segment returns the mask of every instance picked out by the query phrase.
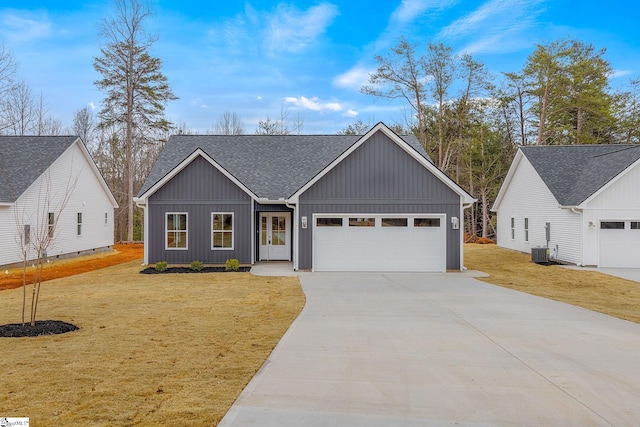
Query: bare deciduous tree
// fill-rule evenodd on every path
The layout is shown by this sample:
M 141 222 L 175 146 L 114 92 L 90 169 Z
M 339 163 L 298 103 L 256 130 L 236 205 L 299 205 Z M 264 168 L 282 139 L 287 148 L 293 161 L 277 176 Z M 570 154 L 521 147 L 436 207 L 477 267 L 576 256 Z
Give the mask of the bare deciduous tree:
M 73 166 L 70 171 L 66 186 L 60 186 L 53 182 L 50 170 L 43 173 L 38 183 L 38 191 L 34 200 L 25 200 L 20 203 L 16 201 L 14 208 L 14 215 L 17 233 L 17 242 L 23 264 L 23 301 L 22 322 L 25 323 L 26 300 L 26 271 L 28 262 L 33 260 L 35 270 L 31 301 L 30 316 L 30 325 L 35 326 L 37 312 L 42 280 L 42 269 L 47 260 L 47 252 L 52 246 L 58 237 L 58 223 L 75 189 L 79 174 L 74 174 Z
M 214 126 L 213 133 L 217 135 L 240 135 L 244 134 L 244 128 L 241 117 L 237 113 L 233 112 L 224 112 L 216 121 Z
M 94 139 L 96 128 L 96 119 L 92 110 L 87 106 L 77 110 L 74 115 L 72 129 L 72 133 L 79 136 L 87 147 L 94 147 L 95 143 Z
M 6 128 L 10 134 L 21 136 L 29 134 L 33 131 L 37 123 L 37 113 L 34 100 L 31 89 L 25 81 L 20 81 L 11 86 L 6 94 L 3 111 L 4 121 L 6 124 Z

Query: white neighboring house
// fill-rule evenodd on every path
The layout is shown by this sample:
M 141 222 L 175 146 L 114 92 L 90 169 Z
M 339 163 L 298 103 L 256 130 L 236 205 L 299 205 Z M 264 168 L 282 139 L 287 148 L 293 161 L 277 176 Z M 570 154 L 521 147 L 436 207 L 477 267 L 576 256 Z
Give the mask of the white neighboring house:
M 584 266 L 640 268 L 640 145 L 580 145 L 576 146 L 533 146 L 521 147 L 517 152 L 492 209 L 497 215 L 497 244 L 502 247 L 527 252 L 536 247 L 547 247 L 545 224 L 550 223 L 549 243 L 550 255 L 559 261 Z
M 67 202 L 57 219 L 53 241 L 47 251 L 49 259 L 68 255 L 79 254 L 112 248 L 114 241 L 114 213 L 117 203 L 83 143 L 78 136 L 0 136 L 0 266 L 15 264 L 22 261 L 19 229 L 29 232 L 31 242 L 38 230 L 47 229 L 50 213 L 61 211 L 59 205 L 66 198 Z M 28 257 L 32 259 L 37 255 L 31 247 Z

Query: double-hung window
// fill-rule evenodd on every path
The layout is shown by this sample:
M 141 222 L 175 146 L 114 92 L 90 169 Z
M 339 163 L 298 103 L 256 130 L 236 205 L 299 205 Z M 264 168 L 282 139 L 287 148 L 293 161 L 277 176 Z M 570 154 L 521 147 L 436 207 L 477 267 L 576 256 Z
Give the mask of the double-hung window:
M 511 240 L 515 240 L 515 220 L 512 216 L 510 219 L 511 233 Z
M 82 222 L 83 222 L 82 218 L 82 214 L 83 213 L 79 212 L 77 214 L 77 236 L 81 236 L 82 234 Z
M 53 212 L 49 212 L 48 215 L 48 236 L 49 238 L 53 238 L 54 234 L 55 218 L 55 214 Z
M 528 218 L 524 218 L 524 240 L 525 242 L 529 242 L 529 222 Z
M 166 249 L 188 249 L 188 227 L 187 229 L 188 221 L 188 213 L 166 213 Z
M 212 215 L 212 250 L 232 250 L 234 247 L 234 238 L 233 217 L 233 213 L 214 213 Z

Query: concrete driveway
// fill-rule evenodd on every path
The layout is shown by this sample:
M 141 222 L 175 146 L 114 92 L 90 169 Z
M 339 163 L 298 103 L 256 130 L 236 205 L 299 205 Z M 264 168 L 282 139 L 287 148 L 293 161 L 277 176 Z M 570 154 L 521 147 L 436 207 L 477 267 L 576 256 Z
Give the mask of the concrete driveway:
M 568 305 L 483 283 L 461 273 L 436 274 L 302 273 L 300 277 L 308 304 L 261 369 L 246 388 L 222 421 L 220 426 L 435 426 L 453 425 L 590 426 L 614 425 L 623 426 L 639 425 L 640 416 L 640 325 Z

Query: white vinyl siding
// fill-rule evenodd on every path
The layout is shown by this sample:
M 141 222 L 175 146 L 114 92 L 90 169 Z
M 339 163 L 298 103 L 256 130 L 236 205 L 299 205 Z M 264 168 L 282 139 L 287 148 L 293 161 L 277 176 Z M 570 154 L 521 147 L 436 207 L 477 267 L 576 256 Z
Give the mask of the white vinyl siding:
M 559 260 L 571 263 L 580 263 L 582 254 L 581 247 L 582 232 L 581 227 L 581 212 L 575 213 L 568 209 L 561 209 L 555 198 L 527 159 L 523 156 L 514 172 L 508 187 L 498 208 L 497 242 L 498 246 L 523 252 L 530 253 L 532 247 L 546 246 L 545 222 L 551 223 L 551 238 L 549 246 L 553 254 L 557 254 Z M 524 230 L 525 226 L 524 222 L 526 217 L 528 224 L 528 242 L 525 241 L 525 233 L 520 231 L 512 233 L 512 217 L 515 230 Z
M 36 213 L 39 206 L 45 206 L 44 196 L 47 183 L 51 183 L 49 197 L 53 211 L 58 212 L 57 206 L 68 191 L 71 195 L 57 221 L 53 241 L 47 251 L 48 258 L 54 258 L 59 255 L 79 252 L 113 245 L 114 235 L 112 213 L 107 227 L 103 223 L 103 212 L 113 212 L 114 207 L 84 154 L 77 144 L 73 144 L 23 193 L 13 205 L 0 207 L 0 265 L 20 262 L 20 256 L 16 234 L 16 215 L 20 216 L 20 222 L 31 226 L 31 239 L 42 229 L 48 230 L 48 212 Z M 76 212 L 83 212 L 82 239 L 76 239 L 77 227 Z

